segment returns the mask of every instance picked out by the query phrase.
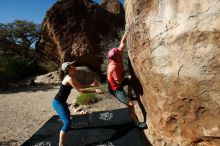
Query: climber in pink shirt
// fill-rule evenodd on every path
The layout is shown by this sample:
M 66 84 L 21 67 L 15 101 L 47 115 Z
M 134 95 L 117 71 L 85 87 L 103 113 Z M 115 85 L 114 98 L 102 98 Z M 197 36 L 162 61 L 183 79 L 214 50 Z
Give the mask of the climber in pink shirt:
M 135 114 L 133 102 L 129 99 L 124 90 L 123 87 L 124 86 L 129 84 L 129 79 L 124 77 L 124 73 L 123 60 L 123 50 L 124 50 L 127 33 L 125 33 L 122 38 L 120 44 L 121 45 L 117 48 L 112 48 L 108 53 L 109 65 L 108 63 L 107 72 L 108 88 L 110 93 L 114 96 L 121 102 L 128 106 L 128 107 L 130 110 L 130 114 L 138 128 L 145 128 L 147 127 L 145 122 L 138 122 L 138 121 Z

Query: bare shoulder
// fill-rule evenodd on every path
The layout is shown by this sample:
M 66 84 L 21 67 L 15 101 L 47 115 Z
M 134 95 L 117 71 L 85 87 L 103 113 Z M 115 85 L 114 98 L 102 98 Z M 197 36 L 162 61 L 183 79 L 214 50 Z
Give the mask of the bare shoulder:
M 70 83 L 72 79 L 71 76 L 67 75 L 66 75 L 63 80 L 62 83 L 63 84 L 65 85 L 69 83 L 69 81 Z

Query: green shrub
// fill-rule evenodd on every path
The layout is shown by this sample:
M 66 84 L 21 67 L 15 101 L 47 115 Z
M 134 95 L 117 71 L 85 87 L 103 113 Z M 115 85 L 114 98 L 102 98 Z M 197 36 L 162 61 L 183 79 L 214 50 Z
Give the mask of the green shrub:
M 42 72 L 43 71 L 35 60 L 34 60 L 23 58 L 17 55 L 12 56 L 12 55 L 10 56 L 5 56 L 0 59 L 0 75 L 1 75 L 0 79 L 0 83 L 14 83 L 21 80 L 31 76 Z
M 76 103 L 80 105 L 87 105 L 92 104 L 98 102 L 98 99 L 94 93 L 83 93 L 79 95 L 76 99 L 77 99 Z

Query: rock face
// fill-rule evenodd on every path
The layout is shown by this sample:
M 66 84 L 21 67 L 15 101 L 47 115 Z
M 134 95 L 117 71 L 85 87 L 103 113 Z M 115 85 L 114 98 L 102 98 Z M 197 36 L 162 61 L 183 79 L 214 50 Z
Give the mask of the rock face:
M 85 66 L 78 66 L 80 67 L 76 67 L 76 77 L 77 79 L 80 83 L 85 85 L 93 83 L 94 81 L 101 82 L 101 78 L 94 72 L 87 67 Z
M 122 5 L 121 5 L 119 1 L 115 0 L 103 0 L 101 4 L 102 7 L 108 11 L 114 14 L 119 15 L 119 17 L 123 15 L 122 14 L 124 15 L 124 9 Z
M 44 75 L 36 76 L 35 80 L 34 78 L 34 83 L 37 84 L 46 84 L 57 85 L 61 83 L 60 79 L 59 78 L 59 71 L 53 71 L 55 72 L 51 72 Z
M 129 49 L 129 55 L 133 68 L 143 87 L 144 94 L 142 100 L 145 106 L 147 113 L 147 123 L 149 128 L 146 132 L 148 137 L 153 145 L 158 146 L 189 146 L 193 145 L 204 146 L 215 146 L 220 145 L 220 52 L 220 0 L 215 0 L 187 1 L 181 0 L 175 1 L 159 0 L 125 0 L 126 23 L 126 27 L 129 31 L 127 40 L 127 44 Z
M 103 60 L 101 44 L 103 38 L 107 37 L 110 41 L 116 39 L 120 39 L 118 32 L 118 29 L 124 29 L 124 10 L 122 5 L 116 0 L 108 0 L 105 4 L 101 6 L 89 0 L 60 0 L 55 3 L 50 10 L 48 10 L 42 26 L 41 38 L 38 45 L 38 51 L 39 55 L 47 58 L 59 64 L 65 61 L 71 61 L 76 60 L 79 65 L 86 65 L 91 67 L 99 71 Z M 116 4 L 115 9 L 109 9 L 113 11 L 108 11 L 108 4 L 113 2 Z

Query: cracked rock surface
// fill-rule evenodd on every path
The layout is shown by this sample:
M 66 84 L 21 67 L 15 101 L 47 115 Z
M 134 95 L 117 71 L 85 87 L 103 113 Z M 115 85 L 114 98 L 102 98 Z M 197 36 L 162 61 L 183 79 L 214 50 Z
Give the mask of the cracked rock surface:
M 147 113 L 147 123 L 149 128 L 146 133 L 152 144 L 156 146 L 162 146 L 166 145 L 173 146 L 192 146 L 190 145 L 215 146 L 220 145 L 220 59 L 220 0 L 212 0 L 172 1 L 162 0 L 158 1 L 154 0 L 125 0 L 126 24 L 126 28 L 128 31 L 127 45 L 129 50 L 129 56 L 134 70 L 142 85 L 144 93 L 142 99 Z

